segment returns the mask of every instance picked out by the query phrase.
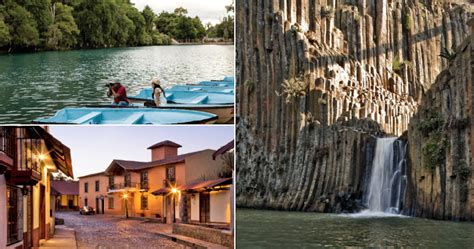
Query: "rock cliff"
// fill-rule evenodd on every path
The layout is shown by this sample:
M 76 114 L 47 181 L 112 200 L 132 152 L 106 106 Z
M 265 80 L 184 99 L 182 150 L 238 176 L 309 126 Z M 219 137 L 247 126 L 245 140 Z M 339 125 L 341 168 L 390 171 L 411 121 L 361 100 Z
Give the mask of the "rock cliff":
M 448 64 L 448 60 L 439 56 L 442 52 L 451 55 L 451 49 L 458 48 L 469 32 L 467 22 L 470 16 L 469 6 L 462 4 L 446 3 L 442 1 L 334 0 L 237 0 L 237 109 L 238 114 L 237 133 L 237 175 L 239 183 L 237 187 L 237 205 L 242 206 L 294 210 L 337 212 L 358 210 L 373 155 L 375 137 L 387 134 L 400 135 L 409 128 L 409 119 L 415 114 L 424 94 L 435 81 L 437 76 Z
M 408 136 L 409 146 L 409 159 L 410 171 L 405 213 L 417 216 L 440 219 L 465 220 L 474 220 L 474 180 L 472 176 L 473 168 L 473 143 L 474 107 L 473 103 L 474 95 L 474 35 L 470 35 L 452 56 L 449 67 L 440 73 L 436 81 L 426 93 L 422 99 L 417 112 L 409 124 Z M 474 30 L 474 18 L 471 23 Z

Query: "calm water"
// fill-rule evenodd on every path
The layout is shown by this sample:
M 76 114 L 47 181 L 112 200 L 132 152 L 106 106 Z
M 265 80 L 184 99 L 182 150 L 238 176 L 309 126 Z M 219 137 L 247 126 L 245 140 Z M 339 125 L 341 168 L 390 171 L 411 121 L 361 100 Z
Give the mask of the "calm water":
M 164 82 L 170 85 L 180 83 L 194 83 L 198 81 L 214 79 L 220 79 L 225 76 L 234 74 L 234 46 L 204 45 L 206 46 L 164 46 L 71 51 L 63 52 L 47 52 L 11 55 L 0 55 L 0 123 L 29 123 L 37 117 L 53 115 L 57 110 L 67 106 L 77 106 L 95 104 L 110 103 L 110 99 L 106 95 L 105 82 L 112 80 L 118 80 L 127 86 L 128 95 L 132 95 L 144 87 L 149 87 L 149 81 L 155 77 L 159 77 Z
M 474 248 L 474 223 L 465 223 L 445 221 L 437 221 L 425 219 L 398 216 L 390 217 L 382 217 L 359 215 L 344 215 L 309 213 L 268 211 L 237 209 L 237 248 L 293 248 L 344 247 L 348 246 L 363 247 L 387 247 L 446 248 Z

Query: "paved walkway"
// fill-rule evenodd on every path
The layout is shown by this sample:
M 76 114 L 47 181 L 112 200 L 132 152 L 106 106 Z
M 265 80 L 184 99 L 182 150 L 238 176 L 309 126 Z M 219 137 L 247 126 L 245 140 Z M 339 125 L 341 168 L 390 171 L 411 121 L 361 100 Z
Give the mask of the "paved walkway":
M 51 239 L 47 240 L 48 241 L 42 240 L 40 243 L 40 249 L 45 248 L 57 248 L 72 249 L 76 249 L 77 247 L 76 237 L 75 234 L 75 230 L 71 228 L 65 227 L 67 226 L 58 225 L 55 229 L 55 233 Z

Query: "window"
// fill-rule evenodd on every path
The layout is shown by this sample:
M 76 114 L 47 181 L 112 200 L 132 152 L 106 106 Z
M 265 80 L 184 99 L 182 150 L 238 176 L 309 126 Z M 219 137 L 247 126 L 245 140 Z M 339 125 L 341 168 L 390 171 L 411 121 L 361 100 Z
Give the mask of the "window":
M 96 181 L 95 182 L 95 191 L 98 192 L 100 187 L 99 182 L 99 180 L 98 180 Z
M 175 182 L 175 174 L 176 176 L 175 171 L 175 167 L 173 166 L 174 167 L 170 167 L 166 168 L 166 179 L 170 182 Z
M 142 195 L 141 198 L 141 209 L 144 210 L 148 209 L 148 197 L 144 195 Z
M 108 200 L 108 208 L 110 209 L 114 209 L 114 198 L 113 197 L 109 197 Z
M 86 197 L 84 200 L 84 206 L 88 206 L 88 200 Z
M 27 129 L 20 129 L 18 140 L 19 147 L 20 153 L 18 153 L 17 164 L 19 170 L 33 170 L 40 173 L 40 165 L 41 161 L 38 155 L 42 148 L 41 139 L 31 137 L 32 135 L 27 133 Z
M 19 216 L 19 207 L 22 207 L 19 203 L 20 199 L 18 193 L 19 189 L 15 187 L 7 186 L 7 220 L 8 218 L 7 225 L 7 244 L 9 245 L 17 242 L 21 240 L 21 233 L 19 232 L 21 228 L 21 223 L 18 222 Z
M 124 174 L 124 187 L 131 187 L 131 176 L 130 174 L 126 174 L 125 176 Z
M 114 189 L 114 176 L 109 176 L 109 189 L 112 189 L 110 190 Z
M 146 171 L 142 172 L 141 171 L 140 177 L 140 181 L 141 189 L 148 189 L 148 172 Z
M 84 184 L 84 192 L 87 193 L 88 193 L 88 184 L 86 181 Z

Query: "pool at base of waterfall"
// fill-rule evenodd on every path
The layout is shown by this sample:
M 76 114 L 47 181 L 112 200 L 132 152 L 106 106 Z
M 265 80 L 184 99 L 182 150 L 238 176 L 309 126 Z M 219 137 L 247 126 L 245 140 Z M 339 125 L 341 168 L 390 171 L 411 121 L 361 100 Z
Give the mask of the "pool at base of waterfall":
M 391 247 L 444 248 L 472 248 L 474 244 L 474 223 L 430 220 L 380 212 L 372 212 L 366 211 L 356 214 L 332 214 L 259 210 L 249 209 L 237 209 L 237 238 L 236 242 L 237 248 L 309 248 L 334 246 L 339 247 L 353 246 L 358 247 Z

